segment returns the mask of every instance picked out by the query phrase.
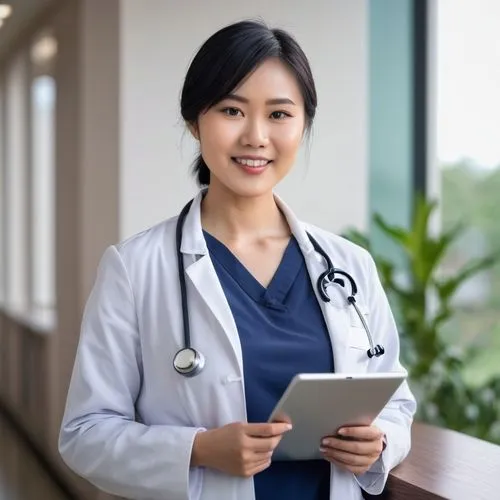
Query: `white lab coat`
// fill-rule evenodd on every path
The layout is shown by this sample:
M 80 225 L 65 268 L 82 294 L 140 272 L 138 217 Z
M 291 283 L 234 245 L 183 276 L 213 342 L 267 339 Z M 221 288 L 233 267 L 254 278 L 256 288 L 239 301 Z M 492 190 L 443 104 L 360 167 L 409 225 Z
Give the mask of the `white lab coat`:
M 236 325 L 208 253 L 200 221 L 201 192 L 195 199 L 185 221 L 181 250 L 184 255 L 193 346 L 205 355 L 207 367 L 195 378 L 184 378 L 175 372 L 172 364 L 173 356 L 184 344 L 175 244 L 176 216 L 106 250 L 100 264 L 95 284 L 85 309 L 77 354 L 59 439 L 60 453 L 70 468 L 103 490 L 126 498 L 174 500 L 255 500 L 253 480 L 223 474 L 215 470 L 189 467 L 194 435 L 200 430 L 246 420 L 242 354 Z M 335 265 L 352 274 L 358 285 L 358 301 L 377 343 L 385 345 L 386 355 L 369 360 L 366 354 L 368 340 L 352 307 L 347 306 L 340 287 L 330 287 L 328 292 L 338 294 L 330 304 L 319 299 L 331 338 L 336 372 L 405 371 L 398 361 L 399 348 L 398 334 L 373 261 L 366 251 L 339 237 L 299 221 L 285 204 L 276 198 L 303 253 L 313 284 L 326 267 L 322 257 L 315 252 L 306 234 L 310 232 L 328 254 Z M 361 477 L 331 466 L 331 500 L 360 500 L 360 486 L 371 494 L 382 492 L 389 471 L 407 455 L 410 447 L 410 427 L 416 407 L 414 398 L 405 382 L 375 422 L 386 434 L 387 445 L 380 459 Z

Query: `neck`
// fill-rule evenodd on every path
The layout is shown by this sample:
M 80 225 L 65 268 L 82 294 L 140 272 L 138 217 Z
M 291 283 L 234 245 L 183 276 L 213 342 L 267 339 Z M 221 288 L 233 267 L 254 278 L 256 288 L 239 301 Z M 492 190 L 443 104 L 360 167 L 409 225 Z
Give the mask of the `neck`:
M 251 238 L 259 238 L 287 236 L 291 233 L 283 215 L 277 206 L 272 192 L 254 197 L 244 197 L 238 196 L 226 189 L 222 189 L 211 185 L 208 189 L 207 193 L 202 202 L 201 211 L 201 220 L 203 228 L 212 234 L 224 240 L 228 239 Z

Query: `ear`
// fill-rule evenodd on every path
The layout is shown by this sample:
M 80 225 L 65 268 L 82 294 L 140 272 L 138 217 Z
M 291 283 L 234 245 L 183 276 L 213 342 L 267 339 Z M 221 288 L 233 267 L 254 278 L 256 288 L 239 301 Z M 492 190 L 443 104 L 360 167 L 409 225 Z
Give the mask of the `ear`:
M 187 124 L 187 127 L 190 132 L 194 138 L 198 141 L 199 141 L 199 130 L 198 125 L 196 122 L 192 122 Z

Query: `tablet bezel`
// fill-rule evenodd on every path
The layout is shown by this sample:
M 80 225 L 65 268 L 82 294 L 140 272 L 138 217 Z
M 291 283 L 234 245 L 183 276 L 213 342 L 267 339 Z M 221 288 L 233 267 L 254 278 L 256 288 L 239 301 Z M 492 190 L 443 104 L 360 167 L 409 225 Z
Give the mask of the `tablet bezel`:
M 269 417 L 268 421 L 288 421 L 295 427 L 284 436 L 273 455 L 273 460 L 310 460 L 323 458 L 319 449 L 321 439 L 328 435 L 335 435 L 340 427 L 348 425 L 371 425 L 407 377 L 405 372 L 377 373 L 341 373 L 297 374 L 290 383 Z M 358 390 L 358 397 L 352 398 L 352 390 Z M 318 391 L 322 391 L 323 397 L 322 401 Z

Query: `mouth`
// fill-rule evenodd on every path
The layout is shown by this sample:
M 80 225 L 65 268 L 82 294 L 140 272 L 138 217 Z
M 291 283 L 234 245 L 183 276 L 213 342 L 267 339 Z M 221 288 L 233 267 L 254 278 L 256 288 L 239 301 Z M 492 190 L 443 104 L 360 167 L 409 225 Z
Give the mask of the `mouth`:
M 241 166 L 252 168 L 261 168 L 265 167 L 273 161 L 263 158 L 254 158 L 256 159 L 241 157 L 232 157 L 231 160 Z
M 261 158 L 235 157 L 231 157 L 233 163 L 239 167 L 241 171 L 248 175 L 259 175 L 263 173 L 272 162 L 272 160 L 260 157 Z

